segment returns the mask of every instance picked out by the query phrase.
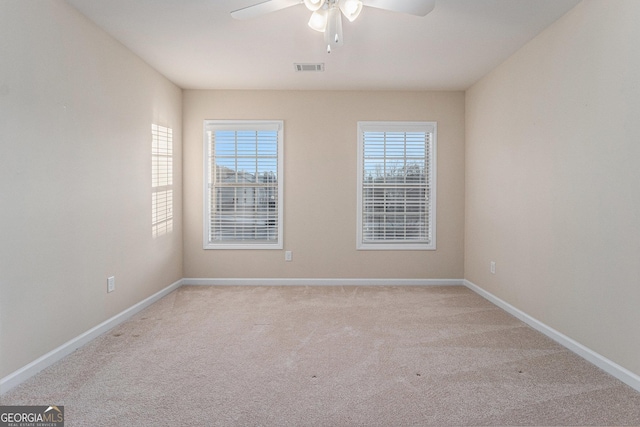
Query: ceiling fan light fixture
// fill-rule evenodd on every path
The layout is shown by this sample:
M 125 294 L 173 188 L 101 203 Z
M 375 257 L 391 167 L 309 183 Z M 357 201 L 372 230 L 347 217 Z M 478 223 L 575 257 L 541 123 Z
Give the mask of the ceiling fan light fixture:
M 360 14 L 364 5 L 375 8 L 421 16 L 425 16 L 434 9 L 436 0 L 255 0 L 259 3 L 230 12 L 233 18 L 243 20 L 304 3 L 306 8 L 313 13 L 308 22 L 309 27 L 316 31 L 323 33 L 327 52 L 330 53 L 333 47 L 344 45 L 342 26 L 342 14 L 352 23 Z
M 327 27 L 328 18 L 328 14 L 327 10 L 323 9 L 319 9 L 314 12 L 311 16 L 308 23 L 309 27 L 319 32 L 324 32 Z
M 310 11 L 314 12 L 318 10 L 322 7 L 325 2 L 325 0 L 304 0 L 305 5 Z
M 342 0 L 339 4 L 339 8 L 347 19 L 352 22 L 358 17 L 362 10 L 363 4 L 361 0 Z

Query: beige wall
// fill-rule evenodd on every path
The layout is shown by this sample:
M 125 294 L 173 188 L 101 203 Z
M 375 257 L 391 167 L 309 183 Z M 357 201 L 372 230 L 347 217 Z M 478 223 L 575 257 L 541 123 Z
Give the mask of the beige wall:
M 635 373 L 640 374 L 640 174 L 640 52 L 638 48 L 640 4 L 637 0 L 598 1 L 585 0 L 468 91 L 466 99 L 466 177 L 465 278 L 575 340 Z M 489 262 L 496 261 L 496 275 L 489 274 Z
M 0 6 L 0 379 L 182 277 L 181 225 L 181 91 L 131 53 L 77 13 L 63 1 L 39 0 L 1 0 Z M 151 237 L 150 152 L 152 123 L 173 127 L 176 153 L 176 227 L 173 234 L 157 239 Z M 116 292 L 106 294 L 106 278 L 116 276 Z
M 460 92 L 346 92 L 298 91 L 209 91 L 187 90 L 184 94 L 184 155 L 186 167 L 184 173 L 184 261 L 185 277 L 200 278 L 462 278 L 463 270 L 464 154 L 464 94 Z M 207 250 L 202 250 L 202 205 L 203 123 L 204 119 L 279 119 L 284 120 L 284 250 Z M 438 121 L 437 251 L 356 251 L 357 132 L 356 123 L 360 120 L 377 120 Z M 284 262 L 285 249 L 293 251 L 293 262 Z

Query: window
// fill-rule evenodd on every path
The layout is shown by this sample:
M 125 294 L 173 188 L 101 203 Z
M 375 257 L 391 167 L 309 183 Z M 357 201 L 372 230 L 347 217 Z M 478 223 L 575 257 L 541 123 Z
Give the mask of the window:
M 154 238 L 171 232 L 173 228 L 173 162 L 172 129 L 154 124 L 152 124 L 152 235 Z
M 220 121 L 208 120 L 204 122 L 205 182 L 204 209 L 204 249 L 283 249 L 282 209 L 283 127 L 283 121 Z
M 407 250 L 428 249 L 435 250 L 436 142 L 436 122 L 358 122 L 358 192 L 357 249 L 370 250 L 403 249 Z

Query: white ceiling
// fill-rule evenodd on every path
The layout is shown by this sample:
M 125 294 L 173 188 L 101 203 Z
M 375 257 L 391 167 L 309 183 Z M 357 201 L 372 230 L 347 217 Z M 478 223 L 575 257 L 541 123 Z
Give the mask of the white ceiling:
M 301 4 L 254 19 L 242 21 L 233 19 L 229 12 L 257 3 L 263 0 L 66 0 L 70 4 L 176 84 L 184 89 L 403 90 L 463 90 L 467 88 L 577 4 L 581 0 L 437 0 L 435 10 L 423 17 L 365 7 L 359 18 L 353 23 L 343 19 L 345 45 L 326 54 L 322 34 L 312 30 L 306 25 L 311 13 Z M 325 72 L 295 72 L 293 63 L 318 63 L 325 63 Z

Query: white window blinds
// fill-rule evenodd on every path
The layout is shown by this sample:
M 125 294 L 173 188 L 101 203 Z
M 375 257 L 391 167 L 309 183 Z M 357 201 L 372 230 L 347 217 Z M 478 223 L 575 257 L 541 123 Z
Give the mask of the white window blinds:
M 208 121 L 205 123 L 206 177 L 205 200 L 205 235 L 204 248 L 209 249 L 246 249 L 261 248 L 282 249 L 282 122 L 230 122 Z
M 435 122 L 358 122 L 359 151 L 358 184 L 358 249 L 435 249 L 435 172 L 436 126 Z

